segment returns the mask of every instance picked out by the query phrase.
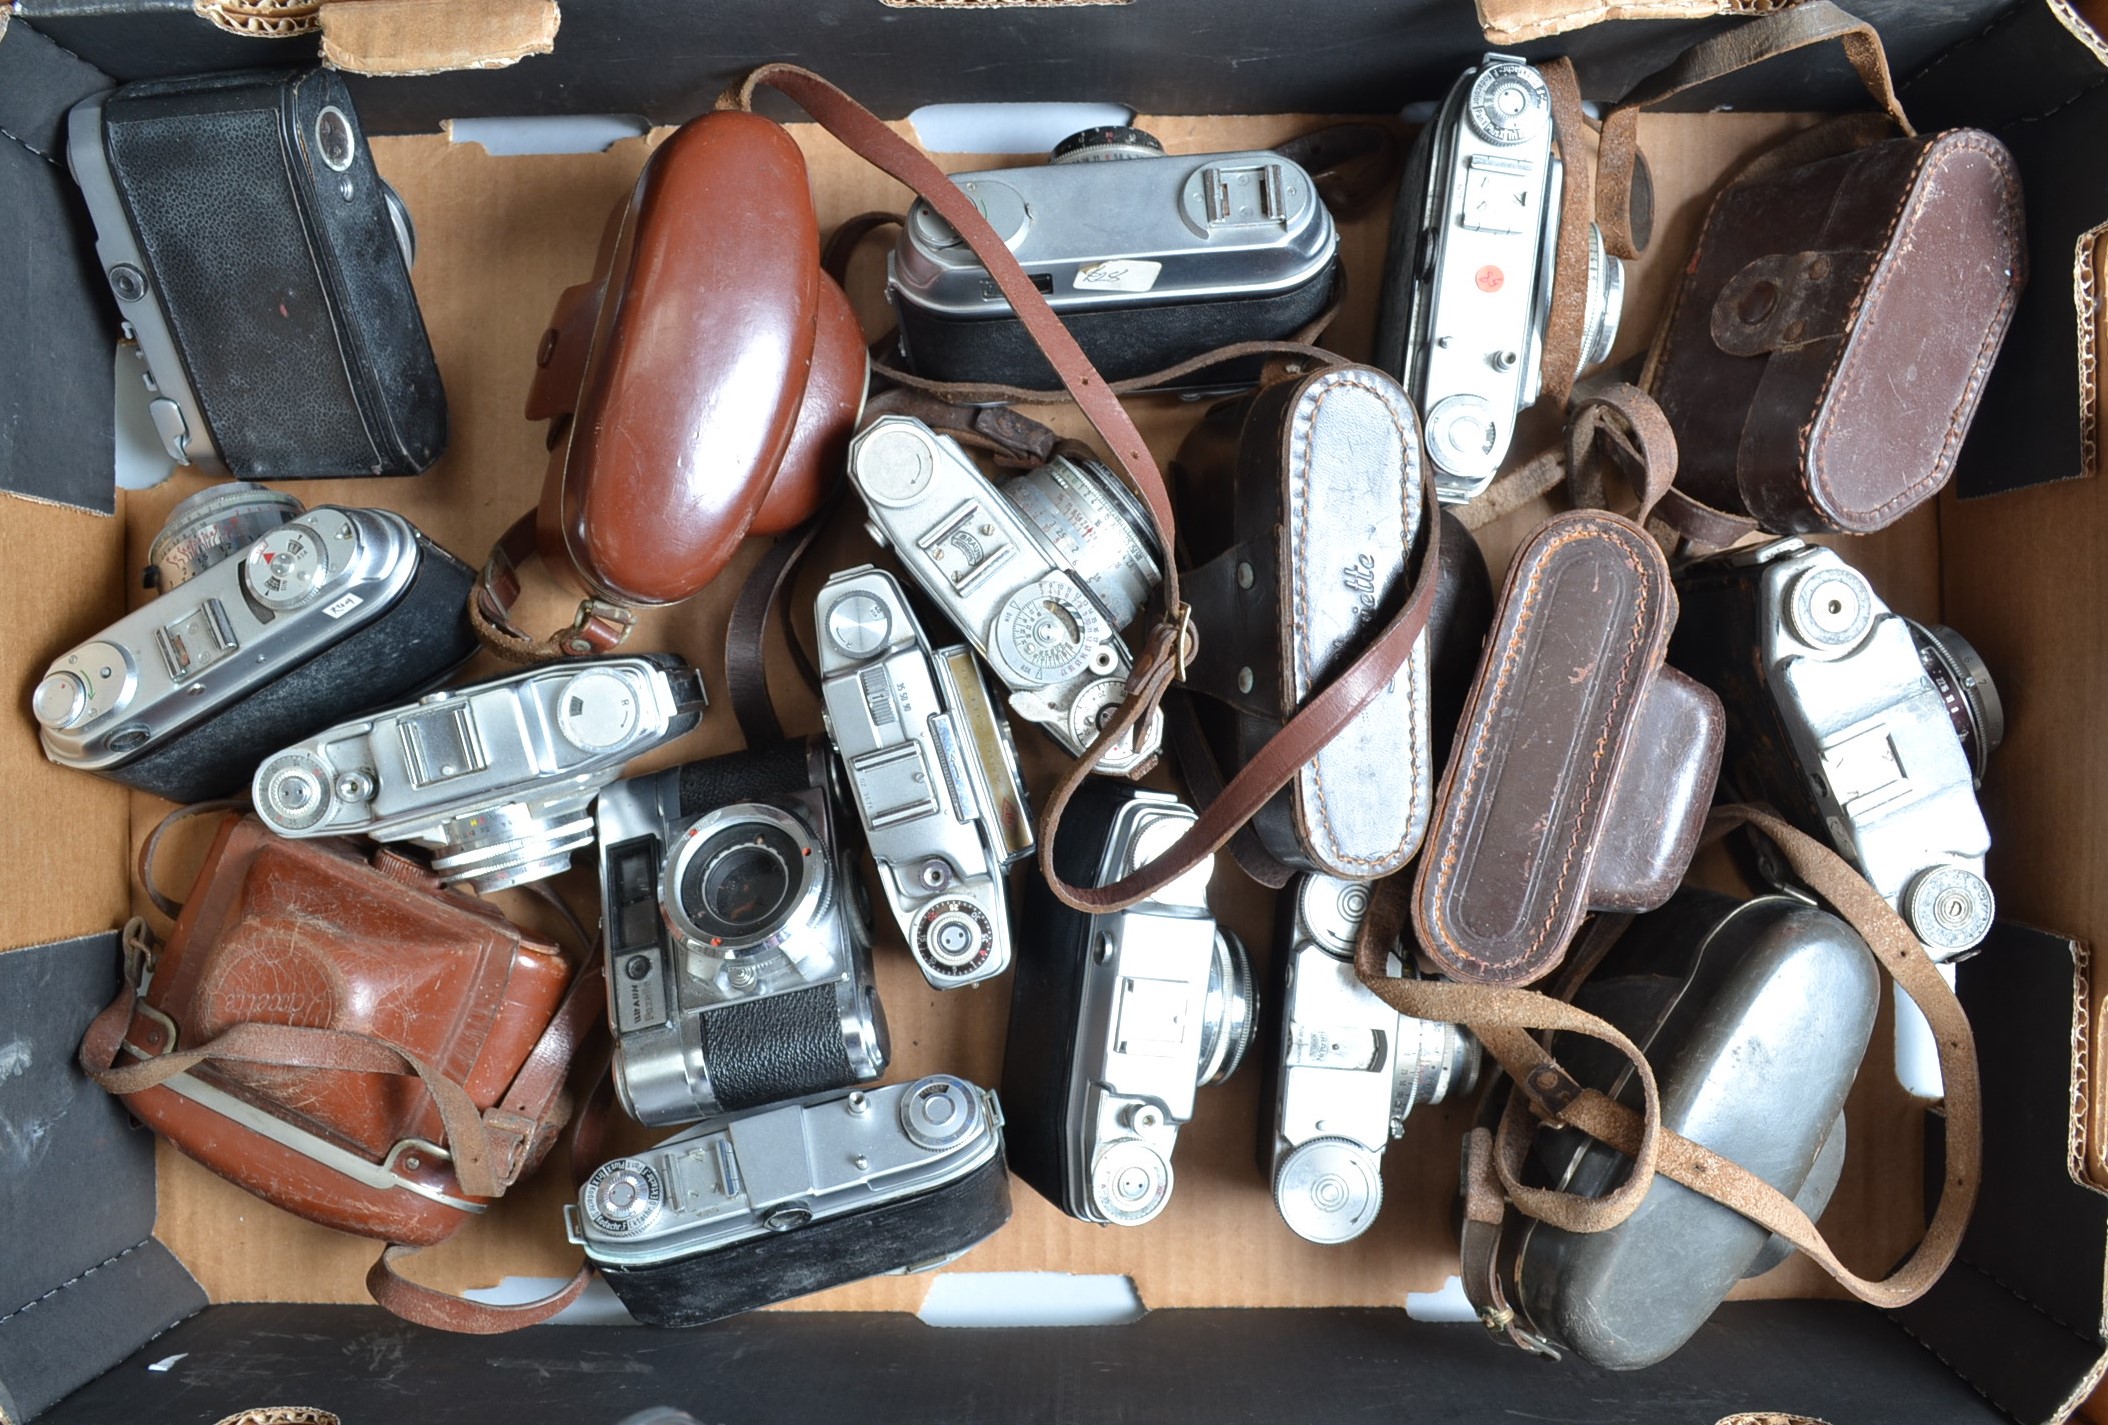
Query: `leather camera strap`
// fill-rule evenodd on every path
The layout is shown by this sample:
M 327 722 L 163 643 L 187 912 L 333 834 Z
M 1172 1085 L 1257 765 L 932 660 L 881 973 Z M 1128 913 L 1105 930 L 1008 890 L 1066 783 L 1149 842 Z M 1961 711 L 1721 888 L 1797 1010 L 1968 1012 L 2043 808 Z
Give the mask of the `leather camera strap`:
M 1603 120 L 1597 168 L 1597 218 L 1608 252 L 1627 259 L 1637 255 L 1630 219 L 1638 151 L 1638 115 L 1648 107 L 1727 75 L 1796 50 L 1836 40 L 1864 86 L 1903 135 L 1913 133 L 1893 84 L 1882 43 L 1874 28 L 1827 0 L 1804 0 L 1800 4 L 1768 14 L 1697 43 L 1664 68 L 1638 82 Z
M 1576 75 L 1571 60 L 1561 56 L 1537 66 L 1548 88 L 1553 126 L 1564 168 L 1550 307 L 1539 364 L 1542 394 L 1558 408 L 1564 408 L 1572 393 L 1586 338 L 1586 312 L 1589 283 L 1589 217 L 1591 190 L 1588 164 L 1582 160 L 1585 123 Z
M 1064 776 L 1040 819 L 1039 848 L 1042 871 L 1055 895 L 1074 908 L 1095 912 L 1121 909 L 1148 897 L 1222 846 L 1395 676 L 1426 625 L 1437 583 L 1439 516 L 1431 475 L 1423 481 L 1426 517 L 1420 570 L 1405 604 L 1358 658 L 1289 720 L 1180 839 L 1153 863 L 1108 887 L 1071 886 L 1055 871 L 1053 849 L 1068 799 L 1106 753 L 1155 711 L 1193 653 L 1195 636 L 1173 561 L 1166 564 L 1161 618 L 1142 640 L 1124 698 L 1093 744 Z M 756 69 L 724 103 L 750 109 L 755 90 L 763 85 L 780 91 L 853 151 L 913 190 L 957 231 L 989 273 L 1106 446 L 1112 462 L 1140 495 L 1155 524 L 1160 549 L 1177 549 L 1175 519 L 1166 482 L 1130 417 L 1004 244 L 970 200 L 926 155 L 826 80 L 800 67 L 778 64 Z
M 1390 939 L 1405 928 L 1409 890 L 1398 877 L 1378 885 L 1357 951 L 1357 972 L 1374 993 L 1403 1014 L 1466 1024 L 1508 1073 L 1517 1088 L 1494 1134 L 1477 1128 L 1466 1147 L 1466 1289 L 1489 1326 L 1536 1350 L 1545 1344 L 1519 1326 L 1501 1294 L 1496 1257 L 1503 1204 L 1560 1229 L 1579 1232 L 1604 1231 L 1625 1219 L 1658 1172 L 1786 1238 L 1861 1301 L 1889 1310 L 1918 1299 L 1952 1263 L 1973 1210 L 1981 1175 L 1981 1100 L 1973 1035 L 1960 1003 L 1913 933 L 1881 896 L 1835 852 L 1760 807 L 1730 806 L 1715 810 L 1709 836 L 1744 825 L 1772 840 L 1798 877 L 1854 927 L 1887 972 L 1924 1014 L 1935 1036 L 1946 1096 L 1945 1171 L 1937 1208 L 1920 1242 L 1897 1269 L 1881 1280 L 1865 1280 L 1846 1267 L 1792 1199 L 1749 1171 L 1660 1125 L 1656 1084 L 1643 1056 L 1607 1022 L 1544 994 L 1527 990 L 1402 979 L 1385 974 Z M 1619 1189 L 1597 1200 L 1522 1184 L 1531 1113 L 1547 1126 L 1576 1128 L 1635 1159 L 1633 1169 Z M 1551 1029 L 1577 1031 L 1612 1044 L 1632 1063 L 1647 1106 L 1639 1113 L 1593 1089 L 1580 1089 L 1529 1031 Z
M 728 696 L 747 748 L 767 747 L 786 739 L 769 687 L 767 676 L 767 631 L 773 615 L 782 608 L 798 568 L 832 514 L 836 502 L 831 497 L 811 520 L 779 537 L 747 576 L 734 602 L 725 631 L 723 651 Z M 801 676 L 817 690 L 820 679 L 796 634 L 786 620 L 785 641 Z
M 512 620 L 511 611 L 522 591 L 518 570 L 539 556 L 536 532 L 537 511 L 530 510 L 506 529 L 492 549 L 471 592 L 468 609 L 472 627 L 485 646 L 500 659 L 526 665 L 611 652 L 626 639 L 634 625 L 635 613 L 626 607 L 590 595 L 580 600 L 571 625 L 539 640 L 521 630 Z

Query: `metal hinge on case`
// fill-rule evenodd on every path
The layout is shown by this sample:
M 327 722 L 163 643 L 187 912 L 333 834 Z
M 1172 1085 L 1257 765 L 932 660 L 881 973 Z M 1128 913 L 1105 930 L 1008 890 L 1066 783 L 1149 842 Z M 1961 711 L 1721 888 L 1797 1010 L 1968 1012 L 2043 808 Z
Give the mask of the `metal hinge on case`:
M 633 630 L 636 617 L 632 610 L 624 606 L 589 596 L 580 600 L 572 624 L 559 641 L 566 653 L 581 656 L 610 651 L 622 644 Z M 594 641 L 587 631 L 596 623 L 608 627 L 612 634 L 604 647 Z
M 123 971 L 126 982 L 142 999 L 149 987 L 156 967 L 158 953 L 151 930 L 143 917 L 131 917 L 122 930 Z

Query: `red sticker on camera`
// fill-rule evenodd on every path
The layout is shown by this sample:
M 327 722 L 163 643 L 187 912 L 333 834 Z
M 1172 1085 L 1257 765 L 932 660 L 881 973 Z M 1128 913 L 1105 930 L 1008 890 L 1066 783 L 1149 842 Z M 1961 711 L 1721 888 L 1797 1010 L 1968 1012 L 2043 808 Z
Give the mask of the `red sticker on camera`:
M 1498 266 L 1489 264 L 1480 268 L 1475 275 L 1475 283 L 1481 291 L 1491 293 L 1499 291 L 1504 284 L 1504 274 Z

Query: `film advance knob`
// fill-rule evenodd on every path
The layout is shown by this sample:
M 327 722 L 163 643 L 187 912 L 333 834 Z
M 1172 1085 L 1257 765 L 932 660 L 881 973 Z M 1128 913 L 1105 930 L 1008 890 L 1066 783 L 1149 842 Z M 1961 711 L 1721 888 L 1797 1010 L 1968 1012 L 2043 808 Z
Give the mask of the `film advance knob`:
M 1545 121 L 1550 101 L 1541 81 L 1524 65 L 1506 64 L 1487 67 L 1475 80 L 1465 109 L 1470 127 L 1488 142 L 1504 146 L 1518 144 L 1536 136 Z
M 921 1148 L 934 1151 L 954 1146 L 972 1136 L 981 1127 L 981 1107 L 977 1092 L 964 1081 L 948 1075 L 930 1075 L 911 1086 L 901 1101 L 900 1116 L 904 1133 Z
M 656 1170 L 648 1163 L 635 1159 L 617 1159 L 596 1170 L 581 1191 L 582 1203 L 589 1221 L 609 1234 L 626 1235 L 641 1231 L 657 1218 L 664 1201 L 664 1187 Z
M 828 610 L 826 624 L 829 639 L 847 656 L 858 659 L 867 658 L 885 648 L 890 641 L 892 620 L 885 603 L 878 597 L 864 590 L 852 590 L 836 600 Z
M 1274 1195 L 1278 1210 L 1289 1228 L 1308 1241 L 1329 1245 L 1343 1243 L 1362 1235 L 1374 1220 L 1383 1200 L 1379 1161 L 1365 1146 L 1344 1138 L 1326 1137 L 1302 1143 L 1284 1158 L 1275 1176 Z
M 75 673 L 61 670 L 47 675 L 38 685 L 32 696 L 33 713 L 39 723 L 54 730 L 68 729 L 86 720 L 88 709 L 87 686 Z

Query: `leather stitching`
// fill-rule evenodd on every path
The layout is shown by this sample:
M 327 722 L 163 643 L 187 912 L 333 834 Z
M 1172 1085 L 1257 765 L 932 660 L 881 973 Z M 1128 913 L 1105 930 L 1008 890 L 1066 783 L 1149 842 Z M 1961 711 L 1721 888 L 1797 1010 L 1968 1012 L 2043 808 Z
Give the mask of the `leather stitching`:
M 1491 41 L 1502 42 L 1551 36 L 1609 19 L 1647 19 L 1650 11 L 1672 18 L 1701 18 L 1708 14 L 1727 16 L 1761 16 L 1789 6 L 1798 0 L 1601 0 L 1597 3 L 1566 8 L 1554 14 L 1526 15 L 1508 19 L 1486 13 L 1488 0 L 1480 0 L 1480 17 Z
M 1959 153 L 1978 153 L 1990 158 L 2003 180 L 1999 209 L 2001 234 L 2011 250 L 2018 251 L 2015 214 L 2020 210 L 2017 176 L 2003 147 L 1986 136 L 1966 132 L 1931 140 L 1920 155 L 1891 225 L 1908 213 L 1904 228 L 1891 245 L 1891 259 L 1878 264 L 1871 284 L 1846 316 L 1847 339 L 1841 344 L 1819 388 L 1831 391 L 1800 431 L 1799 479 L 1809 505 L 1829 519 L 1831 485 L 1827 475 L 1827 428 L 1820 444 L 1813 433 L 1833 406 L 1844 404 L 1856 373 L 1845 373 L 1846 360 L 1872 338 L 1886 310 L 1879 298 L 1897 266 L 1892 254 L 1907 249 L 1928 205 L 1911 203 L 1926 177 Z M 1879 525 L 1921 501 L 1947 481 L 1988 371 L 1990 359 L 2003 338 L 2018 296 L 2018 284 L 2009 278 L 1994 318 L 1986 330 L 1962 396 L 1951 416 L 1940 454 L 1925 478 L 1903 487 L 1880 506 L 1850 513 Z M 1862 310 L 1867 314 L 1863 328 L 1853 325 Z M 2012 260 L 2016 271 L 2026 258 L 2023 252 Z
M 2095 269 L 2108 242 L 2108 222 L 2083 233 L 2074 248 L 2074 299 L 2078 317 L 2078 359 L 2081 412 L 2081 475 L 2093 475 L 2098 471 L 2100 414 L 2097 380 L 2099 365 L 2097 333 L 2101 317 L 2100 294 Z
M 99 1262 L 19 1307 L 0 1316 L 0 1326 L 83 1281 L 102 1269 L 119 1261 L 146 1245 L 153 1239 L 148 1237 Z
M 1317 661 L 1304 611 L 1311 601 L 1307 585 L 1311 574 L 1307 551 L 1312 483 L 1308 477 L 1317 418 L 1326 400 L 1339 388 L 1351 387 L 1376 397 L 1399 435 L 1404 454 L 1405 478 L 1401 481 L 1402 519 L 1408 551 L 1418 532 L 1419 482 L 1413 477 L 1420 467 L 1420 452 L 1413 424 L 1402 419 L 1385 385 L 1360 372 L 1346 369 L 1322 374 L 1314 383 L 1317 395 L 1295 414 L 1299 448 L 1291 473 L 1301 473 L 1291 615 L 1297 634 L 1298 672 L 1306 684 Z M 1381 856 L 1356 856 L 1341 849 L 1333 823 L 1323 778 L 1323 747 L 1305 764 L 1318 817 L 1314 826 L 1325 843 L 1321 850 L 1332 860 L 1383 874 L 1396 869 L 1425 830 L 1428 778 L 1412 775 L 1412 803 L 1398 843 Z M 1404 681 L 1404 696 L 1409 710 L 1416 702 L 1424 638 L 1400 671 Z M 1424 747 L 1408 746 L 1407 757 L 1416 764 L 1426 755 Z M 1409 722 L 1409 739 L 1420 732 L 1416 722 Z M 1407 565 L 1402 560 L 1397 578 L 1404 579 Z
M 1504 643 L 1498 678 L 1482 699 L 1475 698 L 1470 716 L 1473 733 L 1472 757 L 1462 786 L 1447 800 L 1445 842 L 1423 905 L 1430 908 L 1431 933 L 1456 962 L 1495 970 L 1530 963 L 1560 918 L 1575 860 L 1592 826 L 1607 750 L 1618 729 L 1617 712 L 1633 710 L 1624 704 L 1634 665 L 1658 616 L 1657 578 L 1651 562 L 1636 554 L 1635 538 L 1660 559 L 1659 552 L 1648 537 L 1619 516 L 1589 516 L 1576 519 L 1539 551 L 1529 551 L 1531 576 L 1516 603 L 1518 611 L 1513 632 Z M 1533 619 L 1538 590 L 1553 552 L 1577 540 L 1606 537 L 1616 540 L 1639 581 L 1639 593 L 1629 625 L 1629 636 L 1614 685 L 1611 714 L 1597 740 L 1590 773 L 1568 830 L 1567 845 L 1551 901 L 1550 910 L 1520 954 L 1498 963 L 1461 950 L 1447 925 L 1449 893 L 1460 858 L 1463 824 L 1455 809 L 1468 805 L 1485 764 L 1492 719 L 1480 711 L 1498 708 L 1519 659 L 1524 637 Z

